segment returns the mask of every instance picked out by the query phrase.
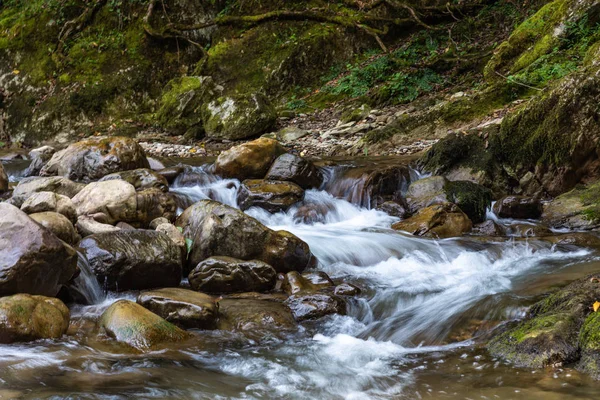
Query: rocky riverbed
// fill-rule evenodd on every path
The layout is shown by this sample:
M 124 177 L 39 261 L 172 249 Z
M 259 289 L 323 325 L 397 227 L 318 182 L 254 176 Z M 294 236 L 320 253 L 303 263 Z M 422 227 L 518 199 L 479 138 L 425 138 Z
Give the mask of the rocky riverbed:
M 46 148 L 33 150 L 24 162 L 16 157 L 4 162 L 0 179 L 4 201 L 0 203 L 0 359 L 3 396 L 14 398 L 84 396 L 92 390 L 99 399 L 117 396 L 255 398 L 411 398 L 430 395 L 460 399 L 477 393 L 486 397 L 547 399 L 549 390 L 558 398 L 586 398 L 599 392 L 595 301 L 600 295 L 597 273 L 600 245 L 594 223 L 585 223 L 596 188 L 581 188 L 553 199 L 497 194 L 475 181 L 425 173 L 413 157 L 368 157 L 317 161 L 300 155 L 297 149 L 266 136 L 222 151 L 216 159 L 189 159 L 194 166 L 170 158 L 148 159 L 143 146 L 131 138 L 94 138 L 57 150 Z

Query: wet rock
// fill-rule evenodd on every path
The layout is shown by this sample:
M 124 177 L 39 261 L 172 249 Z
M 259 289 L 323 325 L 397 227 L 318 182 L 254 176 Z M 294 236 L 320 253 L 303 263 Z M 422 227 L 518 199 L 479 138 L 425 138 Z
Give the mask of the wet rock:
M 276 112 L 274 108 L 267 97 L 258 93 L 253 93 L 224 97 L 220 97 L 212 101 L 207 101 L 202 108 L 202 117 L 205 133 L 207 137 L 220 139 L 237 140 L 259 135 L 271 129 L 275 124 L 277 117 Z
M 155 230 L 162 233 L 166 234 L 174 243 L 184 251 L 186 250 L 186 243 L 185 238 L 182 233 L 177 227 L 170 223 L 163 223 L 158 225 Z
M 39 213 L 34 213 L 29 215 L 29 217 L 52 232 L 60 239 L 71 245 L 77 244 L 80 239 L 73 225 L 64 215 L 54 212 L 43 212 Z
M 98 323 L 99 326 L 109 337 L 143 351 L 153 349 L 162 344 L 177 342 L 183 341 L 191 336 L 186 332 L 136 303 L 126 300 L 119 300 L 111 305 L 101 316 Z
M 195 267 L 202 261 L 211 256 L 227 256 L 243 260 L 257 259 L 267 263 L 280 272 L 288 272 L 292 270 L 302 270 L 315 262 L 307 244 L 289 232 L 281 231 L 276 232 L 269 229 L 253 218 L 236 209 L 214 201 L 202 200 L 185 210 L 177 220 L 175 225 L 182 228 L 186 240 L 191 243 L 191 247 L 188 258 L 188 265 L 190 269 Z
M 42 168 L 50 159 L 56 151 L 56 149 L 50 146 L 45 146 L 38 148 L 34 149 L 29 152 L 29 158 L 31 159 L 31 163 L 25 171 L 23 175 L 27 177 L 40 175 L 39 174 Z
M 432 176 L 426 178 L 420 179 L 411 183 L 406 194 L 406 200 L 410 208 L 410 211 L 414 213 L 423 208 L 433 205 L 448 202 L 444 189 L 449 180 L 441 176 Z
M 567 228 L 571 230 L 590 230 L 600 227 L 600 209 L 598 205 L 600 202 L 600 182 L 584 187 L 578 187 L 557 197 L 543 207 L 542 221 L 546 224 L 554 228 Z
M 215 163 L 215 173 L 225 178 L 236 178 L 240 180 L 251 179 L 262 179 L 268 171 L 271 165 L 276 158 L 285 153 L 285 149 L 276 140 L 265 138 L 259 138 L 259 139 L 236 146 L 220 154 Z
M 116 232 L 122 230 L 115 226 L 98 222 L 92 218 L 83 216 L 84 217 L 79 217 L 75 225 L 76 229 L 82 237 L 84 237 L 99 233 Z
M 125 222 L 119 222 L 114 226 L 122 230 L 136 230 L 136 228 L 129 224 Z
M 594 312 L 586 318 L 581 329 L 579 337 L 579 342 L 581 357 L 576 368 L 590 375 L 596 380 L 600 379 L 600 313 Z
M 48 296 L 55 296 L 62 285 L 70 281 L 77 269 L 77 256 L 75 251 L 55 236 L 52 232 L 41 226 L 16 207 L 5 203 L 0 203 L 0 296 L 5 296 L 20 293 L 36 294 Z
M 293 271 L 286 274 L 282 284 L 282 288 L 287 294 L 291 295 L 301 293 L 307 294 L 309 293 L 313 293 L 325 288 L 333 287 L 335 285 L 328 276 L 323 272 L 313 272 L 302 274 L 295 271 Z
M 492 220 L 486 220 L 485 222 L 478 224 L 473 227 L 473 232 L 480 235 L 487 236 L 505 236 L 507 232 L 506 228 Z
M 160 161 L 156 159 L 151 157 L 147 157 L 148 162 L 151 170 L 153 171 L 157 171 L 161 170 L 165 168 L 165 165 Z
M 72 198 L 82 190 L 86 186 L 83 184 L 77 183 L 63 177 L 32 177 L 21 180 L 14 190 L 13 197 L 23 199 L 23 201 L 30 197 L 33 193 L 42 192 L 51 192 Z
M 68 308 L 59 299 L 41 296 L 34 296 L 26 294 L 16 294 L 16 295 L 0 298 L 0 343 L 6 344 L 17 342 L 23 342 L 41 339 L 54 339 L 59 338 L 66 333 L 69 325 L 70 313 Z
M 354 285 L 347 283 L 343 283 L 341 284 L 336 286 L 334 290 L 334 294 L 340 296 L 356 296 L 360 294 L 361 292 L 360 288 Z
M 160 217 L 151 221 L 149 225 L 149 229 L 153 229 L 155 230 L 159 225 L 167 223 L 171 223 L 170 222 L 167 218 L 161 217 Z
M 472 227 L 472 223 L 466 214 L 463 213 L 458 206 L 450 203 L 445 203 L 424 208 L 420 210 L 413 216 L 403 221 L 398 222 L 392 225 L 392 229 L 405 231 L 417 236 L 424 236 L 438 238 L 446 238 L 460 236 L 464 233 L 469 232 Z
M 237 199 L 240 209 L 245 210 L 251 207 L 260 207 L 272 213 L 283 211 L 287 211 L 292 205 L 302 200 L 304 196 L 304 190 L 299 186 L 290 182 L 256 179 L 258 180 L 245 180 L 238 190 Z
M 55 212 L 64 215 L 69 221 L 76 222 L 76 212 L 74 204 L 69 197 L 51 192 L 38 192 L 31 195 L 21 206 L 21 210 L 28 214 L 47 212 Z
M 571 232 L 552 236 L 547 236 L 542 239 L 548 241 L 555 244 L 564 245 L 571 245 L 579 247 L 600 247 L 600 238 L 594 234 L 583 232 Z
M 512 224 L 507 227 L 507 234 L 512 236 L 525 237 L 538 237 L 551 236 L 555 234 L 548 228 L 542 225 L 522 224 Z
M 278 301 L 262 299 L 226 298 L 219 301 L 219 310 L 220 316 L 218 324 L 218 329 L 227 330 L 241 331 L 253 337 L 260 338 L 269 335 L 278 337 L 281 333 L 293 331 L 297 328 L 297 324 L 289 307 Z
M 493 210 L 495 214 L 502 218 L 525 219 L 536 219 L 540 217 L 542 213 L 542 206 L 539 200 L 534 198 L 522 196 L 516 196 L 512 195 L 510 196 L 506 196 L 497 201 L 494 205 Z
M 190 273 L 188 279 L 193 290 L 210 293 L 259 292 L 271 290 L 275 285 L 277 272 L 270 265 L 258 260 L 245 261 L 229 257 L 218 256 L 208 258 L 197 265 Z
M 492 196 L 491 191 L 476 183 L 469 181 L 449 181 L 445 178 L 440 176 L 433 176 L 412 182 L 406 194 L 406 199 L 412 214 L 422 208 L 437 204 L 449 202 L 458 205 L 465 214 L 475 223 L 484 222 L 487 210 L 491 206 Z
M 397 217 L 402 219 L 406 218 L 411 214 L 406 203 L 403 198 L 400 202 L 396 201 L 387 201 L 378 206 L 377 209 L 386 213 L 391 216 Z
M 142 292 L 137 298 L 137 303 L 163 318 L 167 321 L 185 329 L 215 329 L 218 317 L 218 310 L 216 299 L 209 295 L 179 288 L 165 288 L 151 291 Z
M 79 246 L 87 257 L 90 266 L 97 278 L 99 283 L 110 290 L 132 290 L 147 289 L 159 287 L 178 287 L 182 276 L 182 256 L 181 249 L 165 234 L 158 232 L 146 230 L 121 230 L 116 232 L 101 233 L 89 236 L 82 240 Z
M 7 191 L 8 191 L 9 187 L 8 177 L 2 165 L 2 163 L 0 163 L 0 193 Z
M 537 368 L 561 365 L 577 361 L 580 356 L 580 348 L 587 345 L 586 330 L 582 328 L 586 322 L 586 318 L 593 313 L 591 307 L 594 302 L 600 298 L 600 280 L 598 275 L 593 275 L 577 281 L 554 293 L 531 307 L 527 316 L 524 320 L 501 327 L 494 334 L 488 345 L 488 349 L 494 356 L 503 358 L 520 367 Z
M 345 199 L 352 203 L 367 207 L 375 208 L 386 201 L 395 200 L 399 197 L 402 189 L 410 180 L 410 174 L 407 166 L 383 166 L 382 165 L 348 169 L 343 176 L 327 184 L 327 191 L 336 197 Z
M 287 181 L 292 182 L 304 189 L 319 188 L 323 182 L 323 177 L 319 169 L 315 167 L 313 163 L 298 156 L 288 153 L 281 155 L 275 160 L 266 174 L 265 179 L 279 181 Z
M 346 315 L 346 303 L 340 296 L 323 293 L 315 293 L 313 294 L 303 294 L 293 295 L 288 298 L 285 303 L 292 311 L 294 318 L 298 321 L 302 321 L 310 319 L 315 319 L 332 314 L 337 314 Z
M 298 208 L 294 214 L 293 218 L 295 223 L 312 224 L 319 223 L 323 223 L 326 221 L 328 213 L 335 209 L 329 204 L 321 203 L 308 203 L 302 205 Z
M 156 172 L 145 168 L 140 168 L 140 169 L 118 172 L 107 175 L 100 179 L 100 181 L 117 180 L 123 180 L 133 185 L 136 190 L 140 190 L 152 188 L 155 188 L 165 192 L 169 191 L 167 180 L 163 176 Z
M 40 176 L 53 176 L 57 175 L 66 177 L 74 181 L 88 182 L 99 179 L 109 174 L 121 171 L 133 170 L 139 168 L 149 168 L 149 164 L 142 148 L 133 139 L 122 137 L 112 137 L 103 139 L 90 139 L 72 144 L 65 149 L 55 153 L 45 166 L 40 171 Z
M 173 166 L 175 167 L 170 167 L 162 169 L 156 172 L 163 177 L 164 177 L 169 184 L 172 184 L 178 176 L 184 172 L 185 168 L 182 166 Z
M 103 182 L 96 182 L 88 184 L 81 192 L 72 199 L 79 217 L 84 216 L 89 216 L 102 223 L 115 224 L 119 222 L 126 222 L 133 225 L 146 226 L 155 218 L 164 217 L 170 220 L 174 219 L 176 208 L 175 202 L 169 194 L 156 189 L 147 189 L 139 192 L 130 184 L 121 180 L 111 180 Z

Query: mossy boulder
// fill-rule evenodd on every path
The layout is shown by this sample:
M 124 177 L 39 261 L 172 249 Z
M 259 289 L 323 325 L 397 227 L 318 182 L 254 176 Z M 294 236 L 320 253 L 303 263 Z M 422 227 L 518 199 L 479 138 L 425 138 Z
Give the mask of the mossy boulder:
M 522 23 L 513 31 L 508 40 L 504 42 L 495 50 L 494 54 L 484 69 L 485 78 L 492 82 L 504 79 L 501 75 L 512 75 L 524 69 L 543 56 L 553 51 L 553 49 L 561 45 L 561 41 L 567 32 L 566 26 L 582 19 L 596 3 L 592 1 L 564 0 L 555 0 L 546 4 L 533 15 Z M 595 12 L 591 11 L 592 17 Z
M 545 205 L 543 210 L 542 219 L 545 223 L 554 228 L 567 228 L 577 230 L 587 230 L 594 229 L 600 226 L 600 181 L 588 186 L 581 186 L 574 189 L 557 197 Z
M 26 294 L 16 294 L 16 295 L 0 298 L 0 343 L 7 343 L 22 342 L 43 339 L 55 339 L 59 338 L 66 333 L 69 326 L 70 312 L 63 302 L 55 298 L 40 296 L 34 296 Z
M 246 210 L 252 207 L 260 207 L 272 213 L 286 211 L 293 205 L 301 201 L 304 197 L 304 190 L 299 186 L 294 183 L 290 182 L 271 180 L 256 179 L 252 180 L 244 180 L 238 190 L 237 201 L 240 209 Z
M 88 182 L 99 179 L 111 173 L 142 168 L 149 168 L 149 164 L 144 151 L 135 140 L 123 137 L 113 137 L 104 139 L 91 139 L 72 144 L 65 149 L 55 153 L 45 166 L 40 171 L 40 176 L 64 176 L 75 181 Z
M 160 107 L 156 115 L 159 125 L 168 131 L 177 134 L 183 134 L 190 137 L 200 137 L 204 132 L 202 113 L 202 106 L 209 99 L 215 97 L 217 88 L 211 77 L 195 76 L 184 76 L 170 81 L 164 89 L 160 102 Z
M 98 326 L 110 337 L 117 341 L 128 345 L 140 350 L 145 351 L 154 349 L 161 345 L 176 342 L 180 342 L 190 337 L 188 333 L 167 321 L 138 304 L 127 300 L 119 300 L 106 309 L 98 321 Z
M 472 229 L 472 222 L 465 213 L 463 213 L 459 207 L 450 203 L 444 203 L 427 207 L 420 210 L 411 217 L 392 225 L 392 229 L 404 231 L 417 236 L 423 236 L 435 238 L 446 238 L 460 236 Z
M 595 338 L 596 332 L 590 330 L 597 319 L 593 314 L 592 306 L 600 297 L 600 281 L 597 275 L 592 275 L 574 282 L 564 288 L 559 290 L 531 307 L 526 318 L 522 321 L 510 323 L 498 329 L 488 344 L 488 350 L 495 356 L 503 358 L 518 366 L 532 368 L 561 365 L 578 361 L 581 355 L 581 350 L 589 350 L 590 354 L 594 354 L 596 345 Z M 589 366 L 586 359 L 582 359 L 584 371 Z
M 600 313 L 594 312 L 588 316 L 584 322 L 580 332 L 579 339 L 581 358 L 577 364 L 577 368 L 590 375 L 595 379 L 600 379 Z
M 240 180 L 251 179 L 262 179 L 265 175 L 276 158 L 285 153 L 285 150 L 277 140 L 266 138 L 260 138 L 253 141 L 235 146 L 224 152 L 219 155 L 215 163 L 215 173 L 225 178 L 235 178 Z
M 412 213 L 416 212 L 420 209 L 436 204 L 451 203 L 458 205 L 463 212 L 475 223 L 484 222 L 487 210 L 491 206 L 492 196 L 490 190 L 476 183 L 468 181 L 449 181 L 445 178 L 441 176 L 433 176 L 412 182 L 406 194 L 406 199 Z
M 270 130 L 274 127 L 277 117 L 275 109 L 266 96 L 256 93 L 245 95 L 232 95 L 217 98 L 204 104 L 202 108 L 202 118 L 204 125 L 205 135 L 210 138 L 219 139 L 237 140 L 257 136 Z

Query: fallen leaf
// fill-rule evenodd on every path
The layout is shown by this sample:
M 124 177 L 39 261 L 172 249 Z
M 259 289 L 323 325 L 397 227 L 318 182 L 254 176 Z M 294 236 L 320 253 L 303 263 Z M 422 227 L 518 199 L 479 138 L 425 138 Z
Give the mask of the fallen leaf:
M 15 69 L 14 71 L 13 69 L 13 74 L 17 75 L 20 74 L 20 71 Z
M 594 312 L 598 312 L 597 311 L 600 307 L 600 302 L 596 301 L 593 305 L 593 308 Z

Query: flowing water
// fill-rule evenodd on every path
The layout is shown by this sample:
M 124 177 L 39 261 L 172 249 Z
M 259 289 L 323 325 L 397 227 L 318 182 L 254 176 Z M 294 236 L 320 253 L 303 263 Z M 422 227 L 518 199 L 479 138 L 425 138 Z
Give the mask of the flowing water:
M 344 182 L 347 166 L 327 169 L 329 180 L 322 189 L 306 191 L 305 204 L 318 205 L 323 218 L 310 225 L 297 216 L 299 204 L 285 213 L 271 214 L 258 208 L 246 212 L 273 229 L 286 229 L 306 241 L 319 260 L 319 267 L 337 282 L 350 282 L 364 289 L 361 295 L 350 301 L 347 316 L 332 316 L 303 324 L 298 333 L 256 341 L 233 333 L 199 330 L 195 340 L 147 354 L 134 354 L 114 343 L 96 338 L 93 320 L 117 298 L 135 299 L 136 293 L 103 294 L 90 276 L 85 260 L 80 260 L 80 289 L 92 306 L 73 306 L 70 332 L 66 339 L 0 347 L 0 398 L 105 398 L 274 399 L 493 399 L 591 399 L 600 397 L 600 385 L 570 368 L 537 371 L 517 369 L 489 356 L 474 337 L 486 332 L 502 321 L 523 317 L 526 307 L 546 291 L 600 269 L 599 253 L 591 249 L 552 245 L 538 240 L 484 240 L 474 237 L 440 240 L 421 239 L 388 229 L 398 219 L 368 207 L 358 188 L 362 182 Z M 212 198 L 235 207 L 238 180 L 223 180 L 213 175 L 209 166 L 190 168 L 173 184 L 172 191 L 177 192 L 181 209 L 200 199 Z M 414 170 L 410 179 L 420 178 Z

